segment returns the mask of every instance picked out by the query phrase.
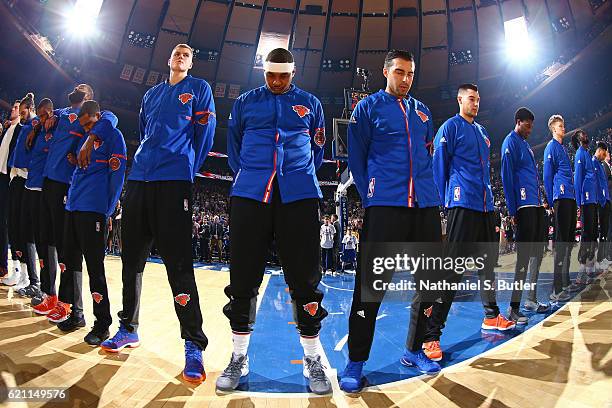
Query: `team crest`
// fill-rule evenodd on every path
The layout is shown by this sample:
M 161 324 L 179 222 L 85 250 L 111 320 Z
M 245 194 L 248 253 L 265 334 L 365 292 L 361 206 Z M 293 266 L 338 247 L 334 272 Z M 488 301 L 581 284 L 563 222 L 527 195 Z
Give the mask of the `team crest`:
M 189 294 L 181 293 L 174 297 L 175 302 L 184 307 L 190 300 L 190 296 Z
M 40 122 L 36 119 L 33 119 L 31 123 L 32 127 L 36 127 L 39 123 Z
M 314 317 L 316 314 L 318 310 L 319 304 L 318 306 L 318 302 L 310 302 L 308 303 L 303 305 L 303 308 L 310 316 Z
M 96 304 L 100 304 L 100 303 L 103 299 L 103 295 L 97 292 L 92 292 L 92 297 L 94 301 Z
M 322 147 L 324 146 L 326 141 L 325 132 L 325 128 L 316 128 L 315 133 L 314 140 L 317 146 Z
M 215 114 L 214 112 L 206 111 L 201 113 L 203 114 L 202 115 L 198 121 L 199 124 L 204 125 L 208 124 L 210 115 L 215 116 Z
M 111 170 L 111 171 L 115 171 L 119 169 L 121 165 L 121 164 L 120 160 L 116 157 L 111 157 L 109 160 L 109 166 Z
M 301 119 L 302 118 L 304 117 L 310 113 L 310 109 L 302 105 L 295 105 L 293 106 L 292 107 L 293 111 L 295 111 Z
M 416 110 L 416 112 L 422 121 L 424 123 L 428 121 L 429 119 L 429 117 L 423 112 L 419 110 Z
M 424 309 L 424 315 L 429 318 L 431 316 L 433 308 L 433 304 L 432 306 L 427 307 L 429 308 Z
M 181 102 L 183 105 L 187 103 L 191 100 L 192 100 L 194 95 L 189 93 L 183 93 L 178 96 L 178 98 Z
M 68 118 L 71 124 L 78 119 L 78 116 L 74 113 L 70 113 L 68 116 Z

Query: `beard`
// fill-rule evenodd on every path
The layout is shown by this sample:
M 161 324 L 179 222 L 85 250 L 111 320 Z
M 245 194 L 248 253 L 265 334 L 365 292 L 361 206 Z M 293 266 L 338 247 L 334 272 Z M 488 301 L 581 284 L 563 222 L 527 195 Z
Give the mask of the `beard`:
M 82 91 L 78 89 L 75 88 L 68 96 L 69 100 L 71 104 L 77 104 L 83 102 L 84 99 L 86 94 Z

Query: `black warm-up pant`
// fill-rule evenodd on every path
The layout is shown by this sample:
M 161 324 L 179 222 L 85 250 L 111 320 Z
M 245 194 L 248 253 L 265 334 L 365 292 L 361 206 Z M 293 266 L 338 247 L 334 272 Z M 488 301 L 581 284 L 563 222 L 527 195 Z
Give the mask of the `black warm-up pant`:
M 447 226 L 449 257 L 484 257 L 484 267 L 479 272 L 481 298 L 486 318 L 495 318 L 499 313 L 499 308 L 496 301 L 494 267 L 496 258 L 493 253 L 499 251 L 495 229 L 495 217 L 494 212 L 482 212 L 464 208 L 455 207 L 448 211 L 448 222 Z M 435 302 L 425 341 L 439 340 L 455 296 L 456 290 L 442 291 L 441 298 L 442 302 Z M 445 277 L 446 282 L 453 283 L 460 283 L 464 275 L 452 272 Z
M 39 278 L 36 272 L 35 258 L 37 253 L 41 268 L 40 275 L 41 284 L 43 279 L 43 275 L 48 275 L 46 263 L 47 255 L 48 251 L 47 244 L 42 241 L 40 230 L 40 211 L 42 191 L 30 190 L 26 188 L 23 193 L 22 199 L 21 216 L 21 231 L 25 245 L 25 251 L 27 255 L 29 280 L 31 285 L 37 285 L 39 282 Z
M 594 260 L 595 256 L 595 251 L 597 247 L 598 226 L 598 222 L 597 218 L 598 214 L 598 205 L 596 204 L 581 205 L 581 221 L 582 229 L 580 242 L 580 246 L 578 254 L 578 260 L 580 264 L 585 264 Z
M 370 243 L 399 242 L 441 242 L 441 223 L 438 208 L 417 208 L 374 206 L 366 208 L 361 241 L 363 245 Z M 349 321 L 349 335 L 348 339 L 349 357 L 351 361 L 363 361 L 368 359 L 374 337 L 377 314 L 385 294 L 384 290 L 368 290 L 373 287 L 373 281 L 379 279 L 386 283 L 391 282 L 393 275 L 392 271 L 379 275 L 375 275 L 372 269 L 374 253 L 367 255 L 358 257 L 355 284 Z M 429 318 L 424 310 L 432 306 L 431 302 L 425 301 L 423 293 L 417 289 L 412 300 L 410 324 L 405 346 L 412 351 L 421 350 Z
M 67 211 L 65 219 L 64 240 L 66 270 L 73 271 L 77 274 L 82 273 L 82 261 L 84 256 L 86 262 L 90 288 L 93 302 L 93 312 L 96 319 L 96 326 L 103 330 L 108 328 L 112 321 L 106 281 L 104 263 L 106 236 L 106 219 L 103 214 L 91 212 Z M 81 289 L 75 286 L 76 291 Z
M 10 181 L 8 199 L 9 199 L 8 224 L 8 236 L 13 260 L 18 260 L 21 262 L 25 262 L 25 256 L 26 256 L 24 236 L 21 229 L 21 212 L 23 196 L 23 193 L 25 189 L 25 183 L 26 179 L 15 175 Z
M 9 194 L 9 176 L 3 173 L 0 173 L 0 268 L 8 269 L 8 226 Z
M 576 201 L 572 199 L 559 199 L 554 202 L 554 258 L 553 291 L 558 294 L 563 291 L 563 288 L 569 286 L 569 270 L 571 255 L 575 241 L 576 226 L 577 208 Z
M 543 255 L 543 251 L 545 239 L 544 233 L 545 229 L 545 211 L 543 207 L 523 207 L 518 210 L 516 216 L 516 229 L 517 257 L 514 280 L 515 285 L 513 290 L 510 304 L 513 309 L 519 309 L 522 296 L 522 289 L 517 288 L 517 284 L 524 285 L 527 281 L 527 273 L 529 266 L 530 258 L 541 258 Z
M 223 307 L 224 314 L 229 318 L 232 331 L 239 333 L 251 332 L 255 323 L 256 306 L 258 293 L 263 277 L 269 249 L 273 240 L 275 241 L 292 301 L 294 317 L 299 333 L 303 336 L 312 337 L 317 336 L 321 327 L 321 322 L 328 314 L 321 304 L 323 293 L 317 288 L 321 279 L 321 272 L 319 264 L 319 199 L 305 199 L 282 204 L 278 184 L 275 179 L 271 203 L 266 203 L 242 197 L 232 197 L 230 213 L 230 238 L 232 253 L 230 264 L 230 285 L 225 288 L 225 292 L 231 301 Z
M 608 237 L 609 221 L 610 205 L 611 207 L 610 201 L 607 200 L 604 207 L 598 206 L 599 233 L 599 244 L 597 252 L 597 261 L 602 263 L 603 259 L 608 259 Z
M 174 300 L 175 311 L 180 323 L 182 339 L 193 341 L 202 349 L 206 348 L 208 340 L 202 329 L 203 322 L 193 267 L 191 238 L 192 230 L 192 184 L 187 181 L 158 181 L 152 182 L 128 181 L 122 216 L 122 250 L 123 308 L 119 315 L 122 324 L 130 331 L 136 331 L 139 324 L 139 314 L 142 283 L 142 276 L 147 258 L 154 243 L 165 265 Z

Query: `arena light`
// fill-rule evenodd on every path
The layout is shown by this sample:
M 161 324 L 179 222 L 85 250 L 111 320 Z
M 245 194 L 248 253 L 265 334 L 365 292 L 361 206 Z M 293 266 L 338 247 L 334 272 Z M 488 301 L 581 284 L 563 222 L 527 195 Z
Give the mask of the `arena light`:
M 77 36 L 88 37 L 93 35 L 97 32 L 96 27 L 96 21 L 100 11 L 103 1 L 104 0 L 76 0 L 74 6 L 69 9 L 66 14 L 67 20 L 66 27 L 73 35 Z
M 523 57 L 530 54 L 532 50 L 532 45 L 528 35 L 527 22 L 524 16 L 522 16 L 517 18 L 510 20 L 504 22 L 505 37 L 506 45 L 506 51 L 508 58 L 513 59 L 519 57 Z
M 288 48 L 289 38 L 287 34 L 267 32 L 262 32 L 258 45 L 256 53 L 255 62 L 255 68 L 263 69 L 263 61 L 269 52 L 274 49 L 279 48 Z

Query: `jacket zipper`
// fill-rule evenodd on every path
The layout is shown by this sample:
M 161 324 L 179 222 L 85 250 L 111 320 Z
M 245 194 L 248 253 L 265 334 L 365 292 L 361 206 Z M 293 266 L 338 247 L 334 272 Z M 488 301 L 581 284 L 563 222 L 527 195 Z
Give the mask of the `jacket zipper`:
M 412 173 L 412 160 L 411 143 L 411 139 L 408 120 L 407 113 L 403 104 L 401 100 L 397 99 L 398 103 L 404 115 L 405 120 L 405 124 L 408 140 L 409 156 L 410 160 L 409 169 L 409 173 L 408 196 L 408 207 L 414 207 L 413 198 L 413 191 L 414 189 Z

